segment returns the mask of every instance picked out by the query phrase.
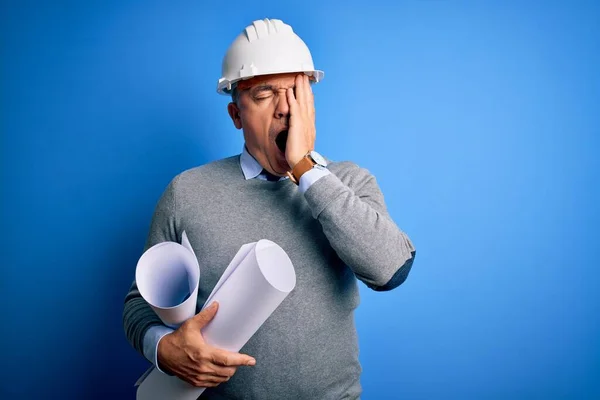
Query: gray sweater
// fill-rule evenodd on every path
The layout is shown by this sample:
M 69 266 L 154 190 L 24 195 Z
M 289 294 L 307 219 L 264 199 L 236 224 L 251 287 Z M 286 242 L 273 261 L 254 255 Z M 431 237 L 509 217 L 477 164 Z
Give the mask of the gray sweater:
M 293 263 L 297 277 L 296 287 L 240 352 L 256 357 L 257 366 L 239 368 L 231 380 L 204 392 L 202 399 L 354 399 L 360 396 L 360 367 L 354 312 L 360 301 L 356 277 L 375 290 L 390 290 L 405 281 L 416 253 L 409 239 L 394 223 L 387 213 L 383 196 L 373 176 L 367 171 L 350 162 L 331 163 L 328 168 L 332 173 L 318 180 L 303 195 L 289 179 L 276 182 L 255 179 L 244 180 L 237 155 L 186 171 L 176 177 L 167 187 L 156 207 L 145 249 L 164 241 L 181 242 L 181 233 L 185 230 L 195 251 L 202 270 L 197 305 L 199 311 L 224 270 L 242 245 L 262 239 L 272 240 L 284 249 Z M 149 327 L 162 324 L 160 320 L 140 295 L 134 282 L 125 300 L 123 319 L 126 336 L 136 350 L 142 353 L 144 335 Z

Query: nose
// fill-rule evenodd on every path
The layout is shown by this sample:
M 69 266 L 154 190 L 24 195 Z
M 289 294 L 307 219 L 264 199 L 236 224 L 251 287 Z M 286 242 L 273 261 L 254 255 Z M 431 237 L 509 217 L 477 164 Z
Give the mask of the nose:
M 284 91 L 277 93 L 277 103 L 275 109 L 275 113 L 274 117 L 279 119 L 288 117 L 289 115 L 290 110 L 285 91 Z

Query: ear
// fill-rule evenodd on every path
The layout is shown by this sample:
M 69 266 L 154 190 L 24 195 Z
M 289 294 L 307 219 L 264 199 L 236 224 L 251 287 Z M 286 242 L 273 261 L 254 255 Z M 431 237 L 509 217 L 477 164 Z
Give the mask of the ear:
M 233 102 L 230 102 L 227 108 L 229 115 L 233 122 L 235 127 L 238 129 L 242 129 L 242 123 L 240 115 L 240 111 L 238 105 Z

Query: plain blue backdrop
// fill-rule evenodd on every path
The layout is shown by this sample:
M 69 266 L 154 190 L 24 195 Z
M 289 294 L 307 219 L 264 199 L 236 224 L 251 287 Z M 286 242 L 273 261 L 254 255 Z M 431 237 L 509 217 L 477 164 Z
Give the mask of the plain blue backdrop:
M 600 399 L 600 250 L 598 228 L 600 221 L 600 6 L 593 2 L 430 1 L 300 2 L 133 1 L 2 2 L 0 76 L 2 257 L 0 288 L 2 299 L 0 354 L 2 359 L 0 398 L 134 398 L 133 384 L 148 363 L 127 344 L 121 322 L 123 300 L 134 275 L 156 201 L 171 178 L 182 170 L 241 152 L 243 140 L 225 112 L 228 99 L 215 93 L 222 57 L 231 40 L 253 19 L 279 18 L 292 25 L 309 46 L 316 64 L 327 76 L 315 89 L 317 113 L 317 150 L 333 160 L 353 160 L 377 176 L 393 219 L 411 236 L 419 252 L 407 283 L 389 293 L 373 293 L 361 284 L 362 303 L 357 312 L 365 399 Z

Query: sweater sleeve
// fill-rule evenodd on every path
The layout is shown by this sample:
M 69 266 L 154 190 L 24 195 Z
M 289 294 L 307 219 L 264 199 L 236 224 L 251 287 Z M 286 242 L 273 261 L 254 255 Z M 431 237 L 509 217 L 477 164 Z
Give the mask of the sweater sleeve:
M 313 217 L 319 221 L 328 240 L 342 261 L 370 288 L 377 291 L 391 290 L 404 282 L 411 268 L 415 255 L 414 246 L 406 234 L 399 229 L 388 214 L 381 191 L 373 175 L 352 163 L 343 163 L 335 172 L 323 177 L 313 184 L 305 193 L 305 197 L 312 211 Z
M 163 324 L 147 302 L 141 296 L 134 279 L 132 286 L 125 298 L 123 316 L 123 323 L 126 336 L 128 340 L 132 345 L 140 354 L 144 355 L 143 348 L 145 334 L 150 327 Z M 176 231 L 176 205 L 174 192 L 175 180 L 173 180 L 167 187 L 165 191 L 162 195 L 155 209 L 144 250 L 145 251 L 157 243 L 168 241 L 172 241 L 179 242 Z

